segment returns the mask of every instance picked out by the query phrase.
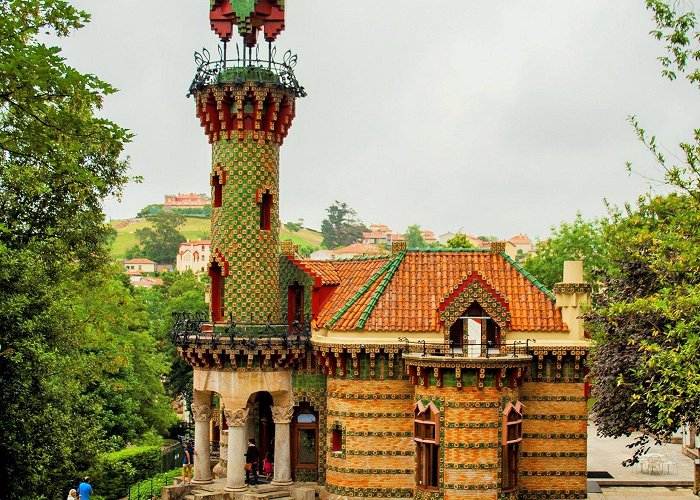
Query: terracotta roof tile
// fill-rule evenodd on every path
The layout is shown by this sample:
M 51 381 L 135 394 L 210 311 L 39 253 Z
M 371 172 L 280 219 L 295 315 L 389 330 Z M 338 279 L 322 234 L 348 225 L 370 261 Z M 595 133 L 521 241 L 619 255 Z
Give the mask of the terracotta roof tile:
M 408 251 L 387 280 L 389 269 L 380 272 L 390 260 L 384 259 L 336 261 L 323 261 L 335 270 L 339 283 L 336 290 L 319 313 L 316 323 L 321 327 L 329 327 L 335 330 L 351 330 L 359 327 L 372 331 L 437 331 L 441 328 L 438 307 L 467 277 L 476 271 L 507 302 L 510 314 L 510 331 L 567 331 L 560 314 L 550 295 L 526 276 L 523 270 L 504 255 L 474 250 L 459 251 Z M 329 267 L 319 273 L 330 276 L 331 272 Z M 311 266 L 319 266 L 312 261 L 301 261 Z M 370 313 L 361 317 L 369 309 Z

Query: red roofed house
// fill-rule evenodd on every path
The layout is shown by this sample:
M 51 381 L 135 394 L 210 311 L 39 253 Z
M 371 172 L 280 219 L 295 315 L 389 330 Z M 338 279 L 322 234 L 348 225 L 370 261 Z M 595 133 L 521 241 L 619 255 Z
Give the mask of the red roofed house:
M 129 271 L 138 271 L 142 273 L 156 273 L 156 262 L 150 260 L 145 258 L 135 258 L 131 259 L 124 260 L 124 264 L 128 272 Z
M 515 247 L 516 252 L 520 251 L 521 254 L 527 254 L 533 251 L 534 246 L 530 238 L 526 235 L 521 233 L 521 234 L 516 235 L 509 239 L 508 242 L 512 243 Z
M 211 201 L 209 197 L 203 194 L 191 193 L 180 193 L 176 195 L 165 195 L 165 199 L 163 205 L 165 209 L 174 208 L 201 208 L 209 205 Z

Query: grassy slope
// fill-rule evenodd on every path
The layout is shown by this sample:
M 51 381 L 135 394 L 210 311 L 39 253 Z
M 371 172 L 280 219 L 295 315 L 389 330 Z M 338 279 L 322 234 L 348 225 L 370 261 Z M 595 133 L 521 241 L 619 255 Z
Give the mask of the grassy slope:
M 143 228 L 150 224 L 144 219 L 134 219 L 130 220 L 122 220 L 112 221 L 111 225 L 117 229 L 117 237 L 113 245 L 111 253 L 112 257 L 116 259 L 124 258 L 126 250 L 139 242 L 134 233 L 136 229 Z M 185 225 L 180 230 L 189 240 L 204 239 L 208 239 L 210 231 L 210 220 L 206 218 L 187 217 Z M 282 240 L 291 240 L 297 244 L 306 244 L 315 247 L 319 247 L 323 238 L 320 232 L 302 228 L 299 232 L 293 233 L 282 227 L 280 234 Z

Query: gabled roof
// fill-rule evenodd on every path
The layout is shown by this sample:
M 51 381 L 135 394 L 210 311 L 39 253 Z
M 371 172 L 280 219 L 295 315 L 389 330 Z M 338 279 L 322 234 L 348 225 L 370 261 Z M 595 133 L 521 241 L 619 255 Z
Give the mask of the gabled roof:
M 441 327 L 440 306 L 462 285 L 469 283 L 468 278 L 477 272 L 483 289 L 492 294 L 496 300 L 507 305 L 509 316 L 508 329 L 516 331 L 568 331 L 550 292 L 504 254 L 498 254 L 480 249 L 449 250 L 441 249 L 437 251 L 408 251 L 386 258 L 324 262 L 331 265 L 340 280 L 336 289 L 317 316 L 317 326 L 335 330 L 404 331 L 439 331 Z M 302 261 L 307 266 L 314 266 L 313 261 Z
M 134 258 L 132 259 L 124 260 L 124 264 L 156 264 L 156 262 L 150 260 L 145 258 Z

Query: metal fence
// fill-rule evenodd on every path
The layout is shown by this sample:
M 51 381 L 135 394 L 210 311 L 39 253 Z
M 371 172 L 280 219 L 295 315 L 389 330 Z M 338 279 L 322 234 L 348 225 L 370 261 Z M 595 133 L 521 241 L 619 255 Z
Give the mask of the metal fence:
M 529 344 L 536 341 L 532 339 L 502 343 L 486 342 L 488 343 L 453 343 L 453 341 L 437 343 L 431 343 L 424 340 L 416 341 L 409 341 L 405 336 L 398 339 L 405 344 L 404 354 L 418 354 L 422 356 L 438 356 L 456 358 L 478 358 L 511 357 L 524 356 L 531 355 Z

